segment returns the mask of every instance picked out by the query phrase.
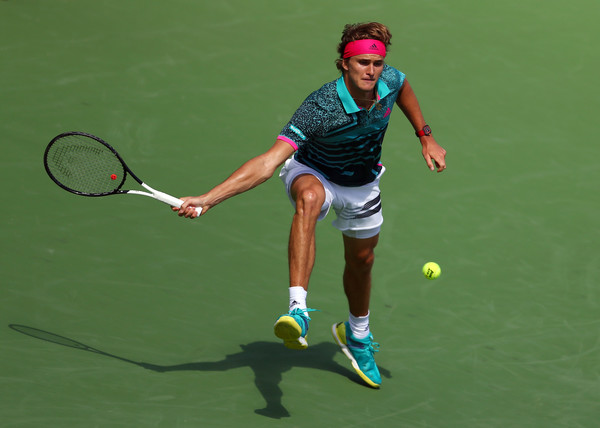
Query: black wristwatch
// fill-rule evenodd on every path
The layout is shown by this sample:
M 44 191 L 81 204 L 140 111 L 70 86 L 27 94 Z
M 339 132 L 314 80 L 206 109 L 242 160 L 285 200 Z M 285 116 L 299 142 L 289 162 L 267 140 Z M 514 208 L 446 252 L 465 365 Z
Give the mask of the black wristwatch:
M 417 137 L 428 136 L 430 136 L 432 132 L 430 127 L 429 125 L 425 125 L 423 128 L 415 133 Z

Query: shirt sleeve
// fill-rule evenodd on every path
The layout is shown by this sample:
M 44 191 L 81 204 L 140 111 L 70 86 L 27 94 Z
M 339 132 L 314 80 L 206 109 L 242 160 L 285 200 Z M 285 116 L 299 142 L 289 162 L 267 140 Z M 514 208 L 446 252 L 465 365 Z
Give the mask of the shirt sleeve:
M 405 80 L 405 74 L 399 70 L 391 66 L 387 65 L 386 66 L 380 78 L 384 80 L 392 92 L 399 91 L 403 84 Z
M 277 138 L 284 141 L 297 150 L 303 145 L 309 143 L 315 135 L 318 135 L 321 130 L 323 121 L 322 120 L 324 113 L 322 108 L 320 108 L 311 95 L 306 99 L 296 111 L 288 123 L 284 127 Z

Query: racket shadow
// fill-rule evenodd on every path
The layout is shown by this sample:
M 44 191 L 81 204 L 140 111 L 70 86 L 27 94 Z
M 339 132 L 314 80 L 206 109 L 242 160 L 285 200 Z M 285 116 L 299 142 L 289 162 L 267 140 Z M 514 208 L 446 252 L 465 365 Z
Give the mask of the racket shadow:
M 193 362 L 174 365 L 160 365 L 136 361 L 102 351 L 79 342 L 50 332 L 18 324 L 9 324 L 9 328 L 26 335 L 53 343 L 110 357 L 150 370 L 162 373 L 174 371 L 225 371 L 245 367 L 250 368 L 254 373 L 256 386 L 266 402 L 265 408 L 254 410 L 257 414 L 276 419 L 290 416 L 289 412 L 282 404 L 283 392 L 279 385 L 282 380 L 284 373 L 296 367 L 332 372 L 345 377 L 358 384 L 364 385 L 359 376 L 353 371 L 348 368 L 337 363 L 334 359 L 340 348 L 334 343 L 324 342 L 314 345 L 303 351 L 296 351 L 287 349 L 280 343 L 261 341 L 240 345 L 241 351 L 233 354 L 226 355 L 222 360 L 206 362 Z M 391 378 L 390 372 L 379 366 L 382 375 Z

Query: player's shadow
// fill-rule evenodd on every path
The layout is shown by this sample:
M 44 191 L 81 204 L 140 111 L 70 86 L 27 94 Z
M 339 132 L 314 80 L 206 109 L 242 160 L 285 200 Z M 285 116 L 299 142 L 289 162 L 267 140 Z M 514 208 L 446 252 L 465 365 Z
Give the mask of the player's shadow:
M 282 375 L 293 368 L 298 367 L 327 371 L 341 375 L 358 384 L 364 385 L 359 376 L 353 371 L 335 361 L 334 357 L 339 350 L 338 346 L 333 343 L 325 342 L 310 346 L 306 351 L 296 351 L 287 349 L 280 343 L 261 341 L 240 345 L 242 351 L 227 355 L 222 360 L 207 362 L 193 362 L 174 365 L 160 365 L 135 361 L 92 348 L 80 342 L 42 330 L 20 325 L 10 324 L 10 328 L 24 334 L 61 345 L 91 352 L 114 358 L 154 371 L 163 373 L 173 371 L 225 371 L 245 367 L 251 368 L 255 375 L 255 385 L 263 397 L 266 403 L 265 408 L 254 410 L 258 414 L 272 418 L 290 417 L 289 413 L 282 403 L 283 393 L 279 385 L 282 380 Z M 379 367 L 382 375 L 391 378 L 390 372 L 384 368 Z
M 261 341 L 240 345 L 241 351 L 227 356 L 220 361 L 208 362 L 195 362 L 170 366 L 145 365 L 146 368 L 162 372 L 191 370 L 196 371 L 224 371 L 248 366 L 255 373 L 254 383 L 267 403 L 265 408 L 255 410 L 256 413 L 273 418 L 289 417 L 289 413 L 282 403 L 283 393 L 279 385 L 282 380 L 282 375 L 293 368 L 301 367 L 332 372 L 348 378 L 354 382 L 364 385 L 356 373 L 334 361 L 334 356 L 340 349 L 335 343 L 324 342 L 309 346 L 308 350 L 300 351 L 289 350 L 280 343 Z M 389 377 L 389 372 L 380 367 L 381 373 Z

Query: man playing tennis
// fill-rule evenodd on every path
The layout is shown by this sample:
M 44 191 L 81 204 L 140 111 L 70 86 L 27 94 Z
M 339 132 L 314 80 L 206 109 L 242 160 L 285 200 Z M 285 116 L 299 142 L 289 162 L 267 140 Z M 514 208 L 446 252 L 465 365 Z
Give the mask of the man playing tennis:
M 274 332 L 291 349 L 305 349 L 308 345 L 306 339 L 310 319 L 306 303 L 309 280 L 315 260 L 315 230 L 317 221 L 323 219 L 332 207 L 336 215 L 333 225 L 342 232 L 345 254 L 343 284 L 349 307 L 349 321 L 333 324 L 332 331 L 334 337 L 362 379 L 371 387 L 379 388 L 381 377 L 373 356 L 376 347 L 369 326 L 369 309 L 374 252 L 383 220 L 379 181 L 385 170 L 380 161 L 382 143 L 394 104 L 398 105 L 412 125 L 421 144 L 423 156 L 430 170 L 444 171 L 446 151 L 436 143 L 424 119 L 417 99 L 404 74 L 383 62 L 392 37 L 387 27 L 379 23 L 346 25 L 338 49 L 340 56 L 336 63 L 342 74 L 340 78 L 326 84 L 306 98 L 269 150 L 245 163 L 223 182 L 201 196 L 181 198 L 186 202 L 177 210 L 180 216 L 197 217 L 196 207 L 202 207 L 202 215 L 224 200 L 253 188 L 267 180 L 284 163 L 280 176 L 295 210 L 289 238 L 289 311 L 276 320 Z

